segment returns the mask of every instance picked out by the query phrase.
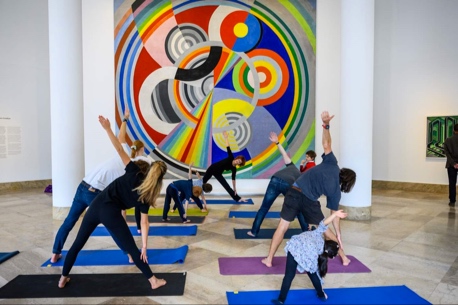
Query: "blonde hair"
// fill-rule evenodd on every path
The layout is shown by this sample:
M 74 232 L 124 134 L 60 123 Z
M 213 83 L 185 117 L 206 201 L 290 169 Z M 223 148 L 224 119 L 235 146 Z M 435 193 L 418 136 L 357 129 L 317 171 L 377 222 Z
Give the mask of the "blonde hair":
M 132 145 L 131 148 L 131 158 L 135 158 L 137 153 L 140 149 L 144 147 L 144 143 L 143 142 L 139 140 L 135 140 Z
M 166 164 L 162 161 L 156 161 L 152 163 L 152 164 L 145 178 L 141 184 L 133 190 L 138 192 L 140 196 L 139 199 L 140 202 L 147 204 L 153 207 L 155 207 L 156 200 L 160 193 L 162 186 L 163 178 L 167 170 Z

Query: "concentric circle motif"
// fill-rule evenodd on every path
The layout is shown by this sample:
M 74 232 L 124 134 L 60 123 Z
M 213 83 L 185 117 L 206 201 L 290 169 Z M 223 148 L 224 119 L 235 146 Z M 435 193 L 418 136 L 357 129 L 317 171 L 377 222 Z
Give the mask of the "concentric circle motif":
M 115 25 L 116 109 L 119 118 L 128 106 L 131 116 L 128 125 L 129 140 L 141 139 L 144 143 L 147 153 L 153 158 L 168 163 L 168 173 L 175 178 L 187 176 L 188 165 L 191 161 L 203 173 L 209 165 L 226 157 L 226 145 L 223 132 L 228 132 L 231 149 L 234 155 L 244 155 L 247 161 L 245 167 L 239 170 L 239 178 L 269 178 L 276 171 L 284 166 L 277 148 L 269 139 L 269 131 L 276 132 L 295 163 L 299 162 L 307 150 L 314 147 L 315 1 L 307 1 L 307 6 L 300 1 L 289 2 L 279 1 L 225 1 L 173 0 L 137 1 L 127 0 L 116 4 Z

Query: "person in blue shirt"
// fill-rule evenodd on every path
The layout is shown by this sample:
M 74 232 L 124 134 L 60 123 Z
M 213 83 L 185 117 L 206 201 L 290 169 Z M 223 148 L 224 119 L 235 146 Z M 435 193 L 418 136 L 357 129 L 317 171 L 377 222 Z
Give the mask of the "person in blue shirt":
M 293 184 L 286 194 L 280 215 L 281 218 L 273 237 L 271 243 L 268 256 L 261 261 L 268 267 L 271 267 L 274 255 L 283 239 L 285 232 L 288 230 L 290 222 L 294 220 L 296 216 L 301 213 L 305 216 L 305 221 L 309 224 L 319 224 L 325 217 L 321 210 L 321 206 L 318 198 L 325 194 L 327 201 L 327 206 L 334 214 L 338 209 L 341 196 L 341 192 L 347 193 L 351 191 L 356 181 L 356 174 L 353 170 L 346 168 L 340 169 L 331 147 L 331 138 L 329 130 L 329 124 L 333 117 L 326 110 L 321 114 L 323 130 L 322 143 L 324 151 L 322 158 L 322 163 L 304 172 Z M 339 218 L 338 217 L 333 219 L 333 226 L 336 233 L 329 229 L 325 231 L 326 238 L 339 242 L 339 254 L 342 260 L 344 266 L 349 265 L 350 261 L 343 251 Z
M 187 208 L 187 203 L 186 204 L 186 210 L 182 203 L 185 199 L 187 201 L 193 196 L 198 197 L 202 194 L 202 187 L 198 186 L 193 186 L 192 177 L 192 169 L 193 161 L 189 165 L 188 180 L 177 180 L 169 184 L 167 188 L 164 203 L 163 213 L 162 220 L 165 222 L 170 220 L 167 216 L 170 209 L 171 198 L 173 198 L 176 207 L 184 224 L 190 222 L 187 218 L 186 212 Z M 180 194 L 184 199 L 184 200 L 180 200 Z

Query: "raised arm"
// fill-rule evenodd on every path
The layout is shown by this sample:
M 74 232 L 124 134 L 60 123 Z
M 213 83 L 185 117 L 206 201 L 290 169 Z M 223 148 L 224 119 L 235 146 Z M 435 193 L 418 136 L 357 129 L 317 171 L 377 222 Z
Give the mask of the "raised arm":
M 130 162 L 130 158 L 129 156 L 124 150 L 120 142 L 111 129 L 109 120 L 99 115 L 99 121 L 101 125 L 105 130 L 111 141 L 114 147 L 121 159 L 124 165 L 126 165 Z
M 321 115 L 323 126 L 322 144 L 323 146 L 324 152 L 327 156 L 332 150 L 331 145 L 331 138 L 329 129 L 330 127 L 329 123 L 335 115 L 330 116 L 328 112 L 324 111 Z
M 278 149 L 283 157 L 285 164 L 287 164 L 291 163 L 291 159 L 290 158 L 286 152 L 281 144 L 279 143 L 277 134 L 273 132 L 270 132 L 269 140 L 270 138 L 271 142 L 276 143 L 276 145 Z
M 126 143 L 126 130 L 127 122 L 130 116 L 130 112 L 127 106 L 126 106 L 122 123 L 121 124 L 120 130 L 118 135 L 118 139 L 121 144 Z
M 225 131 L 223 131 L 223 135 L 225 139 L 225 141 L 226 147 L 230 147 L 229 141 L 228 138 L 228 133 Z
M 192 167 L 193 163 L 192 161 L 189 165 L 188 178 L 188 179 L 192 179 Z
M 344 218 L 347 217 L 347 213 L 346 213 L 342 210 L 338 210 L 333 213 L 323 221 L 325 225 L 329 225 L 336 217 L 340 218 Z

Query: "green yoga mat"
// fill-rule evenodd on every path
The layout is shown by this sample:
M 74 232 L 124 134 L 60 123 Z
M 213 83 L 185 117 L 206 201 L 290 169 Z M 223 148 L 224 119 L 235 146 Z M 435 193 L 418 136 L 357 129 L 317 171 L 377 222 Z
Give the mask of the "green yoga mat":
M 61 289 L 57 285 L 60 278 L 60 274 L 51 274 L 19 275 L 4 286 L 0 288 L 0 299 L 62 298 L 104 297 L 123 297 L 146 296 L 179 296 L 184 294 L 184 290 L 186 278 L 186 273 L 155 273 L 155 277 L 165 279 L 167 284 L 157 289 L 152 290 L 148 281 L 142 273 L 123 273 L 121 274 L 111 273 L 109 274 L 69 274 L 70 279 L 65 288 Z

